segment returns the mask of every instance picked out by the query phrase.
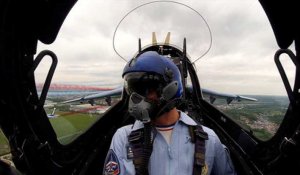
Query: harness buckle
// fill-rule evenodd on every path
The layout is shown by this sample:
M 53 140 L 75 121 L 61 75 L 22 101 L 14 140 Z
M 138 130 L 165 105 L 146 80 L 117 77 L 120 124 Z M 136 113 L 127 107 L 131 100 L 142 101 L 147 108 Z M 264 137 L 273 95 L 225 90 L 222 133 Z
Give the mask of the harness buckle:
M 128 145 L 127 148 L 127 159 L 133 159 L 134 157 L 134 156 L 131 146 Z
M 144 133 L 140 130 L 135 130 L 137 131 L 132 131 L 129 136 L 128 140 L 130 141 L 128 142 L 134 142 L 139 140 L 139 138 L 140 140 L 143 134 Z

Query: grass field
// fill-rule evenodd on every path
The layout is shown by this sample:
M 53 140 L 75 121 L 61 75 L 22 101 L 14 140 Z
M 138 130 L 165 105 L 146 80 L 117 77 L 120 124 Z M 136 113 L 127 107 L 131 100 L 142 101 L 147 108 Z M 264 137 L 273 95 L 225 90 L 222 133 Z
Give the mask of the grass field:
M 57 137 L 60 142 L 60 143 L 65 144 L 69 143 L 75 138 L 87 129 L 93 123 L 101 117 L 102 116 L 98 114 L 96 115 L 92 115 L 84 113 L 75 113 L 75 114 L 64 116 L 59 116 L 55 118 L 50 119 L 50 121 L 57 135 Z
M 57 135 L 58 141 L 62 144 L 67 144 L 69 143 L 88 128 L 97 120 L 103 115 L 99 114 L 95 114 L 79 113 L 75 113 L 64 116 L 64 112 L 59 112 L 58 114 L 59 116 L 55 118 L 51 118 L 50 121 Z M 8 145 L 8 141 L 0 129 L 0 155 L 6 154 L 10 152 L 9 146 Z
M 0 155 L 2 155 L 10 152 L 9 145 L 8 147 L 8 142 L 1 129 L 0 132 Z

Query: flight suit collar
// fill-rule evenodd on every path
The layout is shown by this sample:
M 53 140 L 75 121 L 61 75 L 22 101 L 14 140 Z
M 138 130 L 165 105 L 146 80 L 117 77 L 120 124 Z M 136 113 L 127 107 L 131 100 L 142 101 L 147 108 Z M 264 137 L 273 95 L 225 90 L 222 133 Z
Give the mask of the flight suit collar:
M 183 122 L 184 124 L 192 126 L 196 126 L 197 124 L 194 120 L 185 113 L 181 111 L 180 112 L 180 116 L 179 121 Z
M 180 116 L 178 121 L 179 121 L 187 125 L 196 126 L 197 124 L 193 119 L 183 112 L 182 111 L 178 111 L 180 112 Z M 144 124 L 140 121 L 136 120 L 132 127 L 132 131 L 134 131 L 144 127 Z

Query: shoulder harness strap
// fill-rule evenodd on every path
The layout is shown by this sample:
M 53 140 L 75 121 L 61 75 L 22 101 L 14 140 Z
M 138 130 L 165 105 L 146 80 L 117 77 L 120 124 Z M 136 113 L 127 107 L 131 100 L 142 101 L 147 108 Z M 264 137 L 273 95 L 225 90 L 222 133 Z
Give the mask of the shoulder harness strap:
M 202 126 L 198 124 L 197 126 L 189 126 L 189 131 L 191 138 L 192 143 L 196 144 L 195 145 L 194 162 L 193 175 L 201 175 L 202 171 L 202 169 L 205 165 L 205 140 L 209 139 L 207 133 L 203 130 Z
M 145 136 L 151 134 L 151 132 L 151 130 L 145 132 L 145 128 L 142 128 L 137 130 L 133 131 L 129 134 L 128 139 L 129 144 L 127 148 L 127 158 L 133 160 L 133 163 L 135 167 L 136 175 L 148 175 L 148 165 L 149 161 L 152 151 L 152 146 L 153 140 L 154 139 L 150 138 L 150 142 L 145 139 L 146 138 L 150 136 Z M 150 132 L 150 133 L 146 133 L 149 132 Z

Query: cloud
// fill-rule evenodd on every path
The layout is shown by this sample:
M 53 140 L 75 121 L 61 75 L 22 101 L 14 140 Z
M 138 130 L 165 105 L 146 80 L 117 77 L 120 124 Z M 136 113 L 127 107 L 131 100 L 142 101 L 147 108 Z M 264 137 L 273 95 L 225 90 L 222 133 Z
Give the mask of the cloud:
M 212 35 L 212 46 L 208 54 L 195 63 L 199 77 L 203 87 L 224 92 L 250 94 L 274 94 L 285 95 L 278 72 L 273 60 L 274 54 L 278 48 L 270 25 L 258 1 L 239 1 L 233 0 L 225 2 L 218 0 L 212 0 L 196 1 L 186 0 L 179 3 L 169 2 L 152 3 L 144 6 L 130 13 L 121 23 L 115 36 L 115 48 L 127 61 L 135 54 L 138 48 L 138 38 L 142 38 L 142 45 L 151 44 L 151 32 L 156 32 L 158 42 L 164 41 L 166 33 L 171 31 L 171 43 L 182 47 L 183 37 L 187 38 L 187 50 L 193 61 L 205 53 L 210 45 L 210 28 Z M 138 1 L 122 0 L 101 1 L 96 0 L 78 1 L 73 8 L 66 19 L 55 42 L 50 45 L 38 44 L 38 51 L 48 48 L 57 54 L 59 61 L 53 82 L 68 83 L 103 84 L 122 84 L 121 74 L 126 62 L 119 57 L 114 51 L 113 44 L 113 36 L 116 28 L 120 21 L 129 11 L 142 4 L 151 2 L 147 0 Z M 41 83 L 47 72 L 50 62 L 45 61 L 36 72 L 36 80 Z M 288 76 L 293 77 L 292 70 L 288 70 Z M 197 10 L 202 16 L 198 15 L 193 9 Z M 209 28 L 205 25 L 207 21 Z M 293 67 L 288 64 L 288 68 Z

